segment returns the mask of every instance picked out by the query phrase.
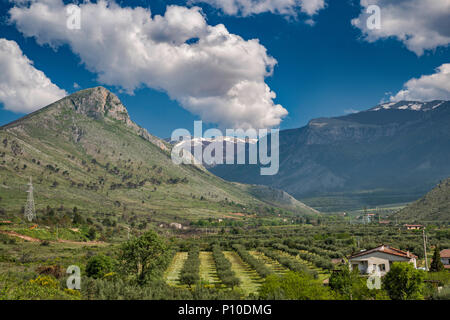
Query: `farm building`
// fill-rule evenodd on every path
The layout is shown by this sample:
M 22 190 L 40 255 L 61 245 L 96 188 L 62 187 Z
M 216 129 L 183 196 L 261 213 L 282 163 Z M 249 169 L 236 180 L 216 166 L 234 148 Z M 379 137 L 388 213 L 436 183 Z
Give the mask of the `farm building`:
M 449 270 L 450 270 L 450 249 L 443 249 L 445 250 L 441 250 L 440 253 L 441 260 L 444 265 L 444 267 Z
M 413 255 L 412 253 L 403 251 L 386 245 L 382 245 L 375 248 L 362 251 L 354 254 L 348 258 L 350 269 L 353 270 L 357 268 L 363 274 L 370 274 L 376 272 L 382 275 L 388 273 L 393 262 L 408 262 L 412 263 L 416 269 L 416 262 L 417 256 Z

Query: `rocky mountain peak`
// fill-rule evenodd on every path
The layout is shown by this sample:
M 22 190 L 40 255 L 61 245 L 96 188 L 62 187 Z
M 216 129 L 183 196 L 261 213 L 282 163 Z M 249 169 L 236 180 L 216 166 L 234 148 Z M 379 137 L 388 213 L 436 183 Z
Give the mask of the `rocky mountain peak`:
M 127 110 L 116 95 L 105 88 L 100 86 L 98 87 L 82 90 L 67 97 L 72 103 L 74 110 L 78 113 L 83 114 L 98 119 L 106 116 L 126 123 L 131 121 Z
M 127 127 L 136 134 L 140 136 L 144 139 L 158 146 L 163 150 L 168 150 L 168 146 L 160 139 L 152 135 L 145 129 L 136 124 L 130 118 L 127 109 L 116 95 L 103 87 L 99 86 L 93 88 L 85 89 L 74 93 L 48 106 L 27 115 L 0 128 L 20 128 L 27 121 L 31 121 L 37 117 L 41 121 L 54 121 L 56 116 L 63 110 L 71 109 L 80 114 L 96 120 L 114 120 L 118 121 Z
M 71 102 L 73 107 L 76 112 L 97 119 L 106 118 L 114 119 L 124 123 L 130 129 L 143 138 L 155 144 L 163 150 L 167 150 L 167 146 L 159 139 L 149 134 L 147 130 L 134 123 L 130 118 L 127 110 L 118 97 L 107 89 L 100 86 L 79 91 L 67 97 Z

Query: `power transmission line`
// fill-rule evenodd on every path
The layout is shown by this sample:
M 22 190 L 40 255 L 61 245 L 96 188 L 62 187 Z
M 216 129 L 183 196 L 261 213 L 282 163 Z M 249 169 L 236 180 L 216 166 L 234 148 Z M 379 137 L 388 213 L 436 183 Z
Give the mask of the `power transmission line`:
M 29 187 L 27 191 L 28 195 L 27 198 L 27 202 L 25 207 L 24 214 L 25 218 L 29 221 L 33 221 L 36 217 L 35 207 L 33 190 L 34 190 L 32 182 L 32 177 L 30 177 L 30 180 L 28 184 Z

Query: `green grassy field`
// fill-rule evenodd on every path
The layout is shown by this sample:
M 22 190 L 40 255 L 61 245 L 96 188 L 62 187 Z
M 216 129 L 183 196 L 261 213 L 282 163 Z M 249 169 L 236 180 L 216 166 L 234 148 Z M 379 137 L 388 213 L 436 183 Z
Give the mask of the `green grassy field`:
M 211 252 L 201 252 L 199 253 L 200 265 L 199 272 L 201 281 L 206 283 L 209 284 L 213 284 L 215 285 L 220 284 L 220 280 L 218 277 L 213 257 Z
M 174 257 L 171 263 L 165 273 L 164 277 L 166 281 L 169 285 L 178 286 L 182 286 L 179 281 L 179 276 L 188 255 L 187 252 L 177 252 Z
M 231 262 L 232 266 L 232 271 L 234 271 L 236 275 L 241 281 L 240 287 L 247 295 L 251 293 L 256 293 L 263 280 L 261 278 L 256 272 L 256 271 L 251 268 L 238 256 L 236 252 L 232 251 L 225 251 L 224 254 L 227 259 Z

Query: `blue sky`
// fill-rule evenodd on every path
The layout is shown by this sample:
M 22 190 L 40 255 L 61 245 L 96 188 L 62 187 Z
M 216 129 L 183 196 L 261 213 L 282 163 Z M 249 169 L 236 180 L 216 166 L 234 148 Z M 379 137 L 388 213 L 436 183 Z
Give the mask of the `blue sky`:
M 400 91 L 408 80 L 435 73 L 437 68 L 450 61 L 450 50 L 448 46 L 439 45 L 419 56 L 396 38 L 380 39 L 371 43 L 363 38 L 362 30 L 352 25 L 351 20 L 359 16 L 362 10 L 358 1 L 329 1 L 326 7 L 313 16 L 315 22 L 312 26 L 304 22 L 310 17 L 302 12 L 296 17 L 267 12 L 244 17 L 226 14 L 219 9 L 203 3 L 197 3 L 202 9 L 208 25 L 224 24 L 230 33 L 241 36 L 244 40 L 259 39 L 260 44 L 266 48 L 268 54 L 277 60 L 273 74 L 265 79 L 265 83 L 276 93 L 275 104 L 279 104 L 289 112 L 280 123 L 280 129 L 296 128 L 304 125 L 313 118 L 342 115 L 351 110 L 362 110 L 370 108 Z M 0 10 L 1 19 L 0 38 L 16 41 L 25 56 L 34 62 L 33 66 L 44 73 L 55 85 L 69 93 L 75 92 L 74 83 L 86 88 L 105 84 L 97 80 L 98 73 L 90 72 L 68 45 L 64 44 L 55 51 L 47 45 L 38 45 L 34 37 L 25 37 L 14 24 L 7 24 L 8 11 L 12 4 L 3 0 Z M 117 86 L 105 86 L 117 94 L 129 111 L 131 118 L 157 136 L 168 137 L 175 128 L 193 129 L 193 121 L 201 118 L 183 108 L 179 101 L 170 99 L 163 89 L 158 90 L 142 85 L 131 94 L 124 92 Z M 126 1 L 128 6 L 140 6 L 151 9 L 153 15 L 164 13 L 168 4 L 186 5 L 186 1 L 172 1 L 150 0 L 146 1 Z M 25 115 L 21 113 L 7 111 L 0 102 L 0 126 Z

